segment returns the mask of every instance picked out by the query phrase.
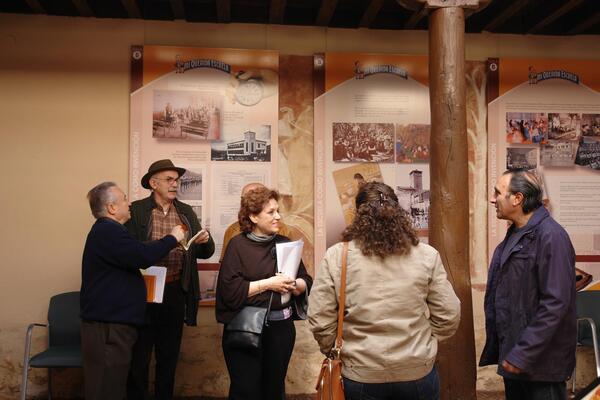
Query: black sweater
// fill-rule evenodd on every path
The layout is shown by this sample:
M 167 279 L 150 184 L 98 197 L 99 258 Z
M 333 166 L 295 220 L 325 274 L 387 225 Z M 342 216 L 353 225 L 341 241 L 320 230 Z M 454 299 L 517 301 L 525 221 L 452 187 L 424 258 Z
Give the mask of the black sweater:
M 120 323 L 134 325 L 141 325 L 144 321 L 146 302 L 146 290 L 144 281 L 139 269 L 145 269 L 166 256 L 177 244 L 176 238 L 170 235 L 156 241 L 143 243 L 133 238 L 124 226 L 110 218 L 100 218 L 94 224 L 88 234 L 83 254 L 82 267 L 82 281 L 80 297 L 81 316 L 82 320 Z
M 251 281 L 266 279 L 274 275 L 276 271 L 275 244 L 279 242 L 290 242 L 286 236 L 277 235 L 273 241 L 264 243 L 256 242 L 249 239 L 242 233 L 231 240 L 227 247 L 219 272 L 217 284 L 215 313 L 217 321 L 223 323 L 228 323 L 244 306 L 249 305 L 267 308 L 271 293 L 267 291 L 248 298 L 249 285 Z M 296 278 L 302 278 L 307 284 L 306 294 L 312 285 L 312 279 L 308 274 L 301 260 Z M 275 310 L 290 306 L 292 302 L 285 304 L 281 304 L 281 294 L 274 292 L 271 309 Z

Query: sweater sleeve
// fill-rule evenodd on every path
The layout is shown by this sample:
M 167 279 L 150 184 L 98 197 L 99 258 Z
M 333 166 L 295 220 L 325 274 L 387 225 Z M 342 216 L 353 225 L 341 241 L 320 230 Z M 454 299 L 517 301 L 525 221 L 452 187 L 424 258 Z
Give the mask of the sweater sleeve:
M 167 235 L 159 240 L 148 242 L 142 242 L 137 240 L 125 229 L 115 226 L 111 225 L 103 232 L 100 254 L 104 254 L 108 257 L 112 257 L 115 261 L 115 264 L 125 269 L 145 269 L 165 257 L 177 244 L 176 238 L 171 235 Z

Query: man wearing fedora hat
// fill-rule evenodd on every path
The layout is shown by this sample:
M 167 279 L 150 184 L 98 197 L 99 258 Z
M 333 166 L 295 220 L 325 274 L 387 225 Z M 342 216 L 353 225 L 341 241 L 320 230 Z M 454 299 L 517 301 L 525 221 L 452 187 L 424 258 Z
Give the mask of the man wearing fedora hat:
M 155 237 L 161 237 L 175 225 L 182 225 L 187 228 L 188 238 L 202 231 L 187 252 L 180 246 L 170 251 L 168 255 L 157 264 L 167 267 L 167 277 L 162 304 L 148 304 L 146 316 L 146 324 L 140 329 L 138 339 L 134 347 L 128 385 L 128 399 L 148 399 L 149 369 L 151 355 L 154 347 L 156 363 L 155 386 L 155 399 L 171 399 L 173 395 L 175 372 L 182 337 L 183 323 L 192 326 L 196 325 L 199 296 L 199 284 L 196 258 L 206 259 L 213 255 L 215 249 L 214 242 L 208 231 L 202 230 L 196 214 L 191 207 L 176 198 L 179 179 L 185 172 L 184 168 L 177 167 L 168 159 L 153 162 L 141 180 L 142 187 L 153 191 L 147 198 L 133 202 L 131 206 L 131 218 L 125 227 L 139 240 L 155 240 Z

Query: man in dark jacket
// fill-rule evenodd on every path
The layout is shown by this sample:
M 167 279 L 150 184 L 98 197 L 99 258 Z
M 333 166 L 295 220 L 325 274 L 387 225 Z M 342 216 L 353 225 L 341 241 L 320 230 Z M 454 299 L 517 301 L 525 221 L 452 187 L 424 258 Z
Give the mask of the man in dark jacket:
M 480 361 L 480 366 L 498 364 L 498 372 L 504 379 L 507 400 L 521 399 L 525 400 L 566 399 L 566 381 L 572 372 L 575 364 L 576 329 L 575 286 L 575 253 L 567 232 L 553 219 L 542 205 L 542 190 L 540 182 L 534 174 L 524 171 L 507 171 L 499 178 L 490 201 L 495 207 L 497 218 L 513 222 L 504 239 L 496 248 L 490 266 L 485 300 L 486 330 L 487 339 Z
M 151 164 L 148 171 L 142 178 L 141 183 L 143 187 L 152 191 L 149 197 L 133 202 L 131 206 L 131 219 L 125 226 L 139 240 L 153 240 L 176 225 L 184 225 L 188 233 L 186 241 L 199 234 L 187 251 L 182 247 L 175 248 L 163 259 L 155 264 L 167 267 L 167 275 L 162 304 L 148 304 L 146 314 L 146 323 L 139 331 L 138 339 L 134 347 L 127 390 L 128 400 L 147 399 L 151 398 L 148 392 L 150 358 L 154 347 L 156 363 L 155 384 L 155 400 L 171 399 L 173 395 L 176 365 L 179 355 L 184 322 L 188 325 L 195 327 L 200 296 L 197 263 L 198 258 L 207 259 L 214 253 L 215 245 L 208 231 L 201 229 L 197 216 L 191 207 L 176 199 L 179 178 L 185 173 L 185 169 L 174 166 L 171 160 L 160 160 Z
M 96 220 L 87 237 L 82 260 L 82 281 L 80 295 L 82 348 L 84 368 L 85 398 L 89 400 L 121 399 L 124 397 L 132 347 L 137 337 L 137 327 L 144 322 L 146 300 L 146 288 L 139 268 L 147 268 L 168 254 L 185 235 L 181 226 L 174 227 L 169 234 L 153 242 L 143 243 L 133 238 L 123 225 L 130 217 L 129 206 L 125 194 L 112 182 L 103 182 L 89 191 L 88 198 L 91 210 Z

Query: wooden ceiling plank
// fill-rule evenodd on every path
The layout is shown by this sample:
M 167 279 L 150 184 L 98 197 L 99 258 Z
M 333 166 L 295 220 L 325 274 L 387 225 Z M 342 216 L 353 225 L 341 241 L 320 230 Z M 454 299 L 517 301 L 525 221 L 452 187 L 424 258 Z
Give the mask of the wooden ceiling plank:
M 78 12 L 80 16 L 87 17 L 92 17 L 95 15 L 94 14 L 89 5 L 87 1 L 88 0 L 72 0 L 73 5 L 74 5 Z
M 404 26 L 405 29 L 414 29 L 417 25 L 427 14 L 427 9 L 424 4 L 420 9 L 415 11 L 407 21 Z
M 46 14 L 46 10 L 44 8 L 40 3 L 38 0 L 26 0 L 27 5 L 28 5 L 33 12 L 37 14 Z
M 121 0 L 121 2 L 126 11 L 130 18 L 138 19 L 142 19 L 142 15 L 135 1 L 136 0 Z
M 173 15 L 175 20 L 184 20 L 186 19 L 185 10 L 183 2 L 183 0 L 170 0 L 171 7 Z
M 373 22 L 379 13 L 384 3 L 384 0 L 370 0 L 369 4 L 361 18 L 359 25 L 359 27 L 364 28 L 370 28 Z
M 271 0 L 270 4 L 269 17 L 269 24 L 283 24 L 286 4 L 286 0 Z
M 338 0 L 322 0 L 321 4 L 315 24 L 315 25 L 320 26 L 328 26 L 335 11 L 337 4 Z
M 516 14 L 524 8 L 528 4 L 530 0 L 520 0 L 513 3 L 502 12 L 484 26 L 483 31 L 492 31 L 497 28 L 501 26 L 504 22 Z
M 584 32 L 588 29 L 594 26 L 599 23 L 600 23 L 600 12 L 597 12 L 586 19 L 582 21 L 571 29 L 568 33 L 570 35 L 574 35 L 579 34 Z
M 562 16 L 581 4 L 584 0 L 570 0 L 564 4 L 556 10 L 544 18 L 531 28 L 528 31 L 528 33 L 534 33 L 538 32 Z
M 231 20 L 231 1 L 229 0 L 217 0 L 217 22 L 222 23 L 229 23 Z

